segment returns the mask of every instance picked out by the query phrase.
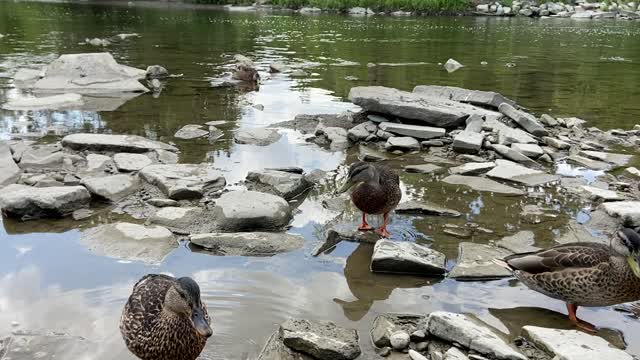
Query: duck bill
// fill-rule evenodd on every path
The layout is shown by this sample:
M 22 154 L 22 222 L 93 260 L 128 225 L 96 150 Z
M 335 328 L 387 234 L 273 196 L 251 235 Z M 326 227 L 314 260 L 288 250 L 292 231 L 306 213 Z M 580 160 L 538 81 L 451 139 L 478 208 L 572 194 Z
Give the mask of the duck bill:
M 347 180 L 337 191 L 338 194 L 341 194 L 347 191 L 354 186 L 354 182 L 350 180 Z
M 627 261 L 631 269 L 635 275 L 639 278 L 640 278 L 640 266 L 637 258 L 633 257 L 634 256 L 629 256 L 627 259 Z
M 203 310 L 199 309 L 193 312 L 192 317 L 192 321 L 195 328 L 199 335 L 209 338 L 213 333 L 212 329 L 206 319 Z

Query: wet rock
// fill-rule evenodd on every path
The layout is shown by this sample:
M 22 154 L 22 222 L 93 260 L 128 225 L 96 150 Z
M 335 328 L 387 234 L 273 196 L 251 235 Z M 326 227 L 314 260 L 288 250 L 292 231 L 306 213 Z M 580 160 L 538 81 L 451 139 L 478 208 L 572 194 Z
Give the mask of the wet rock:
M 200 138 L 208 135 L 209 131 L 202 129 L 202 125 L 185 125 L 174 134 L 174 137 L 181 139 L 189 140 L 191 139 Z
M 246 182 L 249 190 L 252 190 L 269 193 L 282 197 L 285 199 L 289 200 L 302 193 L 311 186 L 306 180 L 303 175 L 289 172 L 274 170 L 268 170 L 264 169 L 257 171 L 252 171 L 247 175 Z
M 352 128 L 348 130 L 348 134 L 347 135 L 349 139 L 354 142 L 365 141 L 371 134 L 375 134 L 377 130 L 377 126 L 372 122 L 366 122 L 359 124 Z
M 496 162 L 497 166 L 487 173 L 488 177 L 511 181 L 529 186 L 536 186 L 560 180 L 560 176 L 548 174 L 537 170 L 530 169 L 510 161 L 498 159 Z
M 443 170 L 443 168 L 439 166 L 432 164 L 422 164 L 418 165 L 409 165 L 404 168 L 405 171 L 411 173 L 415 173 L 430 174 L 439 172 Z
M 381 161 L 389 158 L 388 157 L 387 155 L 381 152 L 362 145 L 360 145 L 359 148 L 359 152 L 358 159 L 361 161 L 370 162 L 374 162 Z
M 253 61 L 246 57 L 238 54 L 233 57 L 236 62 L 234 71 L 232 75 L 233 79 L 242 81 L 251 82 L 256 82 L 260 80 L 260 77 L 258 72 Z
M 449 86 L 423 85 L 414 87 L 413 92 L 429 96 L 443 98 L 461 102 L 465 102 L 475 105 L 490 107 L 498 110 L 499 104 L 506 103 L 515 106 L 515 102 L 505 97 L 498 93 L 485 91 L 473 90 Z
M 505 237 L 496 243 L 499 247 L 509 250 L 514 253 L 519 253 L 532 252 L 540 250 L 540 248 L 533 246 L 535 242 L 535 234 L 531 231 L 521 231 L 513 235 Z
M 224 132 L 214 126 L 209 126 L 209 134 L 208 139 L 210 144 L 212 144 L 216 142 L 216 141 L 224 136 Z
M 55 332 L 49 333 L 43 333 L 19 331 L 4 339 L 0 339 L 0 355 L 2 359 L 13 360 L 28 360 L 39 359 L 43 360 L 64 359 L 81 359 L 92 355 L 99 345 L 84 338 Z
M 522 111 L 516 109 L 512 106 L 508 104 L 504 103 L 499 106 L 499 111 L 507 116 L 513 120 L 528 132 L 536 136 L 547 136 L 548 132 L 544 128 L 537 120 L 536 118 L 529 114 Z
M 556 120 L 556 119 L 551 116 L 547 114 L 542 114 L 540 118 L 540 122 L 545 125 L 547 126 L 554 127 L 558 126 L 559 124 Z
M 410 340 L 410 336 L 406 331 L 400 330 L 391 334 L 390 339 L 391 346 L 394 350 L 399 351 L 401 351 L 405 349 L 409 346 Z
M 504 145 L 495 144 L 491 146 L 493 150 L 503 157 L 526 165 L 531 167 L 536 166 L 536 162 L 530 158 L 519 152 L 515 150 Z
M 376 272 L 415 274 L 426 276 L 443 275 L 446 271 L 444 254 L 412 242 L 402 242 L 387 240 L 380 240 L 375 245 L 371 263 L 371 271 Z M 407 346 L 408 344 L 408 333 L 407 335 Z
M 445 70 L 449 73 L 455 72 L 456 71 L 465 66 L 462 65 L 462 64 L 457 61 L 453 59 L 448 59 L 446 63 L 444 65 Z
M 530 341 L 537 347 L 545 351 L 556 359 L 571 360 L 598 359 L 608 359 L 633 360 L 632 356 L 624 351 L 616 348 L 601 337 L 590 335 L 581 331 L 573 330 L 565 330 L 546 328 L 531 326 L 525 326 L 522 330 L 525 338 Z
M 466 131 L 462 131 L 454 137 L 453 148 L 456 152 L 461 153 L 476 154 L 481 150 L 484 139 L 484 135 L 480 133 Z
M 286 72 L 290 71 L 289 67 L 286 64 L 282 63 L 272 63 L 269 65 L 269 69 L 270 73 L 279 73 Z
M 625 225 L 630 226 L 640 226 L 640 201 L 622 201 L 618 202 L 608 202 L 603 204 L 598 208 L 602 209 L 609 215 L 616 218 L 620 218 Z
M 408 353 L 411 360 L 429 360 L 425 356 L 412 349 L 410 349 Z
M 117 259 L 139 261 L 156 264 L 161 262 L 178 244 L 174 238 L 172 232 L 163 227 L 157 226 L 145 226 L 137 224 L 122 222 L 107 224 L 86 230 L 81 235 L 81 242 L 91 251 L 98 255 L 112 257 Z
M 309 73 L 301 69 L 295 69 L 290 72 L 290 76 L 293 77 L 304 77 L 309 76 Z
M 591 159 L 582 156 L 576 155 L 571 155 L 566 159 L 569 161 L 581 165 L 590 169 L 597 170 L 609 170 L 611 167 L 611 165 L 605 162 Z
M 17 111 L 24 111 L 28 110 L 32 111 L 43 110 L 54 110 L 73 109 L 80 108 L 84 103 L 81 95 L 70 93 L 65 94 L 55 95 L 43 97 L 10 99 L 7 103 L 2 105 L 2 109 Z
M 523 195 L 527 193 L 523 191 L 506 185 L 504 185 L 490 179 L 477 177 L 458 175 L 450 175 L 442 180 L 443 182 L 454 185 L 465 185 L 477 191 L 481 191 L 492 192 L 507 195 Z
M 30 88 L 39 79 L 45 75 L 42 69 L 35 69 L 21 68 L 15 73 L 14 78 L 14 82 L 20 87 L 24 86 Z
M 62 55 L 46 67 L 44 78 L 37 81 L 34 85 L 35 90 L 54 92 L 70 92 L 82 94 L 101 94 L 119 92 L 148 92 L 137 80 L 144 77 L 145 71 L 119 65 L 110 53 L 90 53 L 86 54 L 72 54 Z
M 78 221 L 84 220 L 92 216 L 94 212 L 95 211 L 93 211 L 89 209 L 78 209 L 73 212 L 72 215 L 73 220 Z
M 253 145 L 264 146 L 269 145 L 278 141 L 282 137 L 276 130 L 263 128 L 250 128 L 248 129 L 238 130 L 234 135 L 234 139 L 236 143 L 243 144 L 249 144 Z
M 462 215 L 457 211 L 445 208 L 436 204 L 424 201 L 419 201 L 411 200 L 406 202 L 399 204 L 395 211 L 400 214 L 430 215 L 439 216 L 458 217 Z
M 161 79 L 169 77 L 169 73 L 167 69 L 159 65 L 152 65 L 147 67 L 145 75 L 147 79 Z
M 89 203 L 91 197 L 87 189 L 81 186 L 65 186 L 38 188 L 22 185 L 12 184 L 2 189 L 0 193 L 0 206 L 4 214 L 10 217 L 15 217 L 25 219 L 56 217 L 63 217 L 69 215 L 74 211 L 85 206 Z
M 588 151 L 580 151 L 579 155 L 587 158 L 595 160 L 609 163 L 619 167 L 627 165 L 633 157 L 633 155 L 627 155 L 623 154 L 611 153 L 596 151 Z
M 340 150 L 345 149 L 349 146 L 347 129 L 346 131 L 344 128 L 338 127 L 326 127 L 321 124 L 316 128 L 315 134 L 318 136 L 323 136 L 329 142 L 331 150 Z
M 11 153 L 10 148 L 7 143 L 0 143 L 0 189 L 5 186 L 15 183 L 19 179 L 21 171 L 14 161 L 14 159 Z
M 123 172 L 129 172 L 138 171 L 149 165 L 153 164 L 153 160 L 146 155 L 142 154 L 122 153 L 118 153 L 113 156 L 113 160 L 117 169 Z
M 515 144 L 511 144 L 511 148 L 520 153 L 530 158 L 535 159 L 536 159 L 543 155 L 544 153 L 543 149 L 539 146 L 535 144 L 523 144 L 513 143 Z
M 244 231 L 277 230 L 284 228 L 292 218 L 291 209 L 285 199 L 275 195 L 252 191 L 233 191 L 223 194 L 217 201 L 213 213 L 219 229 L 228 232 Z
M 385 144 L 385 150 L 392 152 L 398 150 L 404 152 L 420 150 L 421 146 L 419 142 L 415 139 L 411 137 L 393 137 L 389 138 Z
M 640 170 L 634 167 L 629 167 L 625 169 L 624 174 L 631 177 L 636 178 L 640 178 Z M 0 167 L 1 169 L 1 165 Z
M 260 232 L 241 232 L 239 233 L 218 233 L 196 234 L 190 236 L 190 241 L 194 244 L 209 250 L 214 254 L 218 255 L 237 256 L 270 256 L 299 249 L 304 245 L 304 240 L 301 236 L 284 233 Z
M 206 193 L 215 192 L 224 188 L 226 181 L 221 173 L 208 164 L 177 164 L 173 165 L 149 165 L 139 172 L 139 177 L 148 183 L 157 187 L 169 198 L 174 200 L 193 199 L 201 198 Z
M 449 171 L 452 174 L 472 176 L 480 175 L 485 173 L 492 169 L 496 166 L 496 162 L 471 162 L 459 166 L 450 168 Z
M 493 331 L 486 326 L 478 324 L 465 315 L 440 311 L 429 314 L 428 325 L 429 333 L 437 337 L 448 341 L 457 343 L 466 348 L 497 359 L 510 360 L 526 360 L 527 358 L 508 345 L 504 340 Z
M 589 199 L 593 200 L 614 201 L 619 201 L 625 198 L 616 192 L 616 191 L 604 189 L 592 186 L 582 186 L 583 191 L 589 195 Z
M 429 139 L 443 137 L 447 131 L 443 128 L 439 128 L 426 126 L 411 125 L 387 122 L 384 122 L 379 124 L 380 129 L 387 132 L 398 135 L 407 136 L 419 139 L 427 140 Z
M 465 280 L 487 280 L 513 276 L 510 271 L 494 263 L 492 259 L 500 259 L 512 254 L 509 251 L 483 244 L 465 242 L 460 243 L 458 261 L 456 265 L 449 274 L 450 278 Z
M 137 177 L 126 175 L 114 175 L 110 176 L 106 176 L 86 178 L 82 179 L 81 184 L 85 186 L 90 193 L 100 198 L 112 201 L 116 201 L 121 199 L 137 190 L 139 186 L 139 182 Z
M 157 198 L 152 198 L 146 201 L 148 204 L 153 206 L 162 208 L 163 207 L 176 207 L 180 204 L 177 201 L 169 199 Z
M 325 233 L 325 239 L 316 249 L 313 253 L 316 256 L 332 248 L 343 240 L 348 241 L 374 244 L 381 239 L 379 236 L 373 232 L 365 232 L 357 230 L 356 225 L 350 224 L 341 224 L 330 227 Z
M 280 333 L 283 339 L 283 343 L 287 346 L 295 350 L 311 355 L 316 358 L 320 359 L 347 360 L 355 359 L 362 353 L 358 343 L 359 339 L 356 330 L 342 328 L 337 326 L 331 322 L 312 321 L 300 319 L 290 319 L 280 326 Z
M 176 153 L 178 149 L 170 145 L 161 142 L 150 140 L 140 136 L 132 135 L 85 134 L 72 134 L 65 136 L 62 140 L 62 146 L 78 151 L 88 150 L 93 151 L 124 152 L 135 153 L 142 153 L 154 150 L 164 150 Z

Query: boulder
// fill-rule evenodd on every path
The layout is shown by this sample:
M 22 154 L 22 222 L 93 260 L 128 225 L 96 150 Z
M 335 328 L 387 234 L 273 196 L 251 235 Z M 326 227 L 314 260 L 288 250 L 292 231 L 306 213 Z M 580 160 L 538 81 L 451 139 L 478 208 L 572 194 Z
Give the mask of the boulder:
M 635 227 L 640 225 L 640 201 L 621 201 L 619 202 L 607 202 L 600 205 L 600 208 L 604 210 L 608 214 L 613 217 L 620 218 L 623 223 L 627 226 Z
M 478 90 L 471 90 L 449 86 L 425 85 L 419 85 L 414 88 L 412 92 L 433 97 L 438 97 L 455 101 L 467 103 L 479 106 L 490 107 L 497 110 L 501 103 L 506 103 L 512 106 L 516 106 L 515 102 L 495 92 L 482 91 Z
M 5 143 L 0 143 L 0 189 L 5 186 L 15 183 L 19 179 L 21 171 L 14 161 L 9 145 Z
M 269 145 L 278 141 L 281 137 L 277 130 L 262 128 L 250 128 L 246 129 L 238 130 L 234 135 L 234 139 L 236 143 L 241 144 L 248 144 L 253 145 L 264 146 Z
M 410 137 L 390 137 L 385 144 L 385 148 L 388 151 L 392 151 L 399 150 L 404 152 L 420 150 L 422 145 L 414 138 Z
M 187 140 L 199 138 L 209 135 L 209 131 L 202 129 L 202 125 L 185 125 L 177 131 L 174 135 L 174 137 L 181 139 Z
M 440 172 L 445 169 L 437 165 L 433 164 L 421 164 L 419 165 L 409 165 L 404 168 L 405 171 L 411 173 L 415 173 L 430 174 Z
M 133 153 L 142 153 L 154 150 L 164 150 L 177 153 L 178 149 L 171 145 L 156 141 L 150 140 L 140 136 L 132 135 L 87 134 L 73 134 L 65 136 L 62 140 L 62 145 L 69 148 L 78 151 L 86 150 L 91 151 L 126 152 Z
M 411 200 L 406 202 L 401 203 L 396 207 L 395 212 L 402 214 L 427 215 L 438 216 L 457 217 L 461 216 L 461 213 L 455 210 L 445 208 L 439 205 L 424 201 Z
M 113 156 L 113 160 L 118 170 L 124 172 L 129 172 L 138 171 L 149 165 L 153 164 L 153 160 L 148 156 L 143 154 L 127 153 L 118 153 Z
M 535 117 L 523 111 L 517 110 L 512 106 L 506 103 L 504 103 L 499 106 L 499 111 L 507 116 L 513 120 L 528 132 L 536 136 L 547 136 L 548 132 L 544 128 L 537 120 Z
M 69 215 L 74 211 L 88 205 L 92 197 L 85 187 L 79 186 L 58 186 L 42 188 L 36 188 L 28 186 L 15 184 L 12 184 L 2 189 L 0 193 L 0 207 L 5 215 L 24 219 L 55 217 L 63 217 Z
M 453 59 L 448 59 L 444 66 L 443 66 L 448 73 L 451 73 L 456 71 L 465 66 Z
M 139 171 L 139 176 L 146 182 L 159 188 L 165 195 L 174 200 L 193 199 L 201 198 L 206 193 L 215 192 L 221 190 L 225 187 L 226 183 L 225 179 L 219 171 L 214 169 L 212 165 L 206 164 L 157 164 L 148 166 Z
M 284 198 L 285 199 L 289 200 L 304 192 L 310 185 L 302 174 L 283 171 L 263 169 L 263 170 L 249 172 L 246 179 L 248 189 L 263 192 L 270 193 Z
M 498 159 L 496 162 L 497 166 L 488 172 L 487 176 L 494 178 L 511 181 L 529 186 L 536 186 L 560 180 L 560 176 L 548 174 L 537 170 L 530 169 L 510 161 Z
M 427 139 L 443 137 L 447 131 L 444 128 L 440 128 L 424 126 L 410 125 L 395 123 L 388 122 L 384 122 L 379 124 L 380 129 L 387 132 L 398 135 L 407 136 L 419 139 L 427 140 Z
M 240 232 L 238 233 L 217 233 L 195 234 L 190 236 L 190 241 L 194 244 L 209 250 L 215 255 L 238 256 L 270 256 L 299 249 L 304 246 L 304 238 L 298 235 L 294 235 L 285 233 L 261 232 Z
M 260 80 L 260 76 L 252 60 L 242 55 L 235 55 L 234 58 L 236 62 L 234 71 L 232 75 L 233 79 L 242 81 L 251 82 L 256 82 Z
M 460 153 L 475 154 L 481 150 L 484 139 L 484 135 L 480 133 L 467 131 L 466 130 L 459 133 L 454 137 L 453 144 L 453 148 L 456 152 Z
M 490 179 L 480 177 L 457 175 L 451 175 L 441 180 L 445 183 L 455 185 L 462 185 L 467 186 L 477 191 L 490 192 L 506 195 L 510 195 L 514 196 L 527 194 L 526 192 L 497 182 Z
M 502 360 L 526 360 L 527 358 L 513 348 L 501 337 L 488 327 L 477 323 L 472 320 L 468 316 L 461 314 L 438 311 L 430 314 L 428 320 L 428 330 L 430 334 L 442 339 L 460 344 L 465 348 L 489 357 Z
M 536 159 L 543 155 L 544 153 L 543 149 L 539 146 L 535 144 L 524 144 L 512 143 L 511 148 L 520 153 L 532 159 Z
M 535 161 L 521 153 L 512 148 L 506 147 L 508 146 L 497 144 L 492 145 L 492 149 L 496 152 L 501 156 L 508 159 L 533 167 L 537 165 Z
M 63 94 L 41 97 L 35 97 L 11 99 L 6 103 L 2 105 L 2 109 L 8 110 L 19 111 L 57 110 L 74 109 L 80 109 L 84 103 L 80 94 L 67 93 Z
M 287 226 L 292 217 L 291 210 L 286 200 L 278 196 L 270 194 L 252 191 L 232 191 L 222 195 L 217 201 L 213 212 L 219 229 L 227 232 L 248 231 L 273 230 L 278 230 Z
M 452 174 L 472 176 L 475 176 L 483 174 L 494 168 L 496 166 L 496 162 L 471 162 L 459 166 L 450 168 L 449 171 Z
M 131 261 L 141 261 L 146 263 L 155 264 L 161 263 L 168 254 L 174 249 L 178 247 L 178 243 L 173 236 L 172 232 L 163 227 L 157 226 L 145 226 L 137 224 L 122 222 L 108 224 L 102 225 L 83 231 L 81 235 L 80 242 L 89 248 L 89 250 L 98 255 Z
M 444 274 L 446 272 L 445 263 L 446 260 L 445 255 L 429 248 L 412 242 L 384 240 L 380 240 L 375 245 L 371 263 L 371 271 L 376 272 L 395 273 L 414 274 L 428 276 L 435 276 Z
M 357 358 L 361 353 L 358 334 L 356 330 L 348 329 L 339 327 L 332 322 L 316 321 L 312 321 L 301 319 L 290 319 L 280 325 L 280 333 L 285 345 L 295 350 L 312 356 L 318 359 L 337 360 L 351 360 Z
M 450 278 L 465 280 L 490 280 L 513 276 L 510 271 L 494 263 L 492 259 L 501 259 L 511 254 L 511 252 L 506 250 L 488 245 L 465 242 L 461 242 L 459 248 L 459 254 L 457 263 L 449 274 Z
M 569 360 L 598 360 L 603 359 L 632 360 L 635 358 L 626 352 L 615 347 L 601 337 L 591 335 L 581 331 L 575 330 L 566 330 L 547 328 L 532 326 L 525 326 L 522 330 L 524 337 L 534 345 L 556 359 Z
M 110 176 L 105 176 L 86 178 L 82 179 L 81 184 L 85 186 L 90 193 L 100 198 L 115 202 L 136 191 L 139 186 L 139 181 L 137 177 L 126 175 L 114 175 Z
M 148 66 L 146 70 L 145 75 L 147 79 L 160 79 L 169 77 L 170 75 L 167 69 L 159 65 L 150 65 L 152 66 Z

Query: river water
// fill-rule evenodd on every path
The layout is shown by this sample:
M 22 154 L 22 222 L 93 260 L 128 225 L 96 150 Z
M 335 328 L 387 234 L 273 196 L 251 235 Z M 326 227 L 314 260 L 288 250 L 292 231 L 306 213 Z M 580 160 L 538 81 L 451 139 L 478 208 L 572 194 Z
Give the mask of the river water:
M 289 166 L 333 171 L 354 160 L 354 154 L 342 151 L 331 152 L 308 143 L 296 131 L 284 131 L 281 141 L 266 147 L 234 144 L 231 133 L 238 128 L 265 126 L 292 119 L 296 114 L 335 113 L 354 108 L 344 100 L 352 85 L 382 85 L 408 90 L 419 84 L 437 84 L 498 91 L 535 112 L 580 117 L 603 129 L 632 127 L 640 116 L 640 22 L 438 17 L 413 18 L 318 16 L 197 10 L 157 3 L 147 6 L 12 2 L 0 2 L 0 83 L 0 103 L 21 95 L 10 79 L 18 67 L 38 67 L 65 53 L 110 51 L 119 62 L 140 68 L 159 63 L 180 76 L 166 81 L 160 96 L 141 95 L 111 112 L 52 111 L 24 112 L 0 111 L 0 136 L 6 139 L 12 134 L 52 129 L 61 134 L 80 131 L 136 134 L 178 144 L 181 162 L 211 162 L 224 172 L 227 182 L 239 188 L 248 171 L 265 167 Z M 439 309 L 472 313 L 514 338 L 526 324 L 567 328 L 564 305 L 531 291 L 515 281 L 472 282 L 372 274 L 369 270 L 371 245 L 343 243 L 330 253 L 315 257 L 310 255 L 322 236 L 322 226 L 336 215 L 320 205 L 333 189 L 332 184 L 313 190 L 297 210 L 290 232 L 304 235 L 307 244 L 302 250 L 266 258 L 220 257 L 193 250 L 184 242 L 159 265 L 126 262 L 94 255 L 78 241 L 82 230 L 113 220 L 140 221 L 103 210 L 86 221 L 58 220 L 21 223 L 4 218 L 0 233 L 0 335 L 17 329 L 62 331 L 97 342 L 89 359 L 131 359 L 118 333 L 118 317 L 134 282 L 146 273 L 159 272 L 192 276 L 198 281 L 214 322 L 214 335 L 206 348 L 207 359 L 254 359 L 269 335 L 289 316 L 328 320 L 361 330 L 361 346 L 371 347 L 366 334 L 376 314 L 387 312 L 425 313 Z M 521 230 L 533 230 L 537 246 L 549 246 L 570 219 L 580 218 L 582 204 L 546 188 L 540 197 L 508 198 L 466 191 L 441 183 L 438 177 L 401 173 L 404 198 L 424 198 L 464 213 L 458 220 L 395 215 L 391 227 L 395 239 L 425 243 L 447 255 L 450 268 L 455 262 L 459 239 L 443 232 L 444 225 L 473 222 L 493 231 L 463 240 L 486 243 Z M 212 80 L 228 69 L 236 52 L 254 58 L 264 76 L 259 91 L 212 87 Z M 632 354 L 640 354 L 640 321 L 609 308 L 581 310 L 584 318 L 604 328 L 602 336 L 621 330 Z M 172 136 L 182 125 L 199 124 L 213 120 L 226 120 L 225 137 L 211 146 L 207 141 L 179 141 Z M 534 225 L 520 218 L 521 207 L 530 203 L 554 207 L 558 217 Z M 309 76 L 297 78 L 266 73 L 269 62 L 304 64 Z M 140 35 L 99 48 L 79 44 L 86 38 L 109 38 L 122 33 L 136 33 Z M 452 57 L 466 66 L 449 75 L 440 64 Z M 352 208 L 349 213 L 354 226 L 358 215 Z M 415 160 L 398 161 L 398 167 Z

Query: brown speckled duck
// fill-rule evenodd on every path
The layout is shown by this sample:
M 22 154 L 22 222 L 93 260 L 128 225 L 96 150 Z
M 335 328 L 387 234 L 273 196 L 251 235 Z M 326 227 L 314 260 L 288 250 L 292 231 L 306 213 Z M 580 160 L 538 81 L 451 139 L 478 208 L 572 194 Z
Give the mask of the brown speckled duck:
M 353 187 L 354 189 L 351 194 L 351 198 L 355 206 L 363 212 L 362 217 L 362 224 L 357 228 L 363 232 L 374 229 L 366 223 L 366 214 L 377 215 L 383 214 L 384 218 L 383 225 L 378 229 L 376 229 L 376 233 L 385 238 L 391 236 L 386 228 L 388 223 L 389 214 L 399 203 L 402 195 L 399 184 L 399 177 L 394 171 L 387 167 L 380 164 L 374 164 L 358 161 L 351 165 L 347 179 L 345 183 L 339 191 L 341 194 Z
M 596 327 L 577 318 L 576 312 L 579 306 L 594 307 L 607 306 L 640 300 L 640 235 L 632 229 L 623 228 L 612 241 L 611 246 L 597 243 L 570 243 L 531 253 L 512 255 L 496 262 L 513 271 L 515 277 L 531 289 L 553 298 L 566 302 L 570 320 L 582 329 L 593 332 Z
M 199 285 L 190 277 L 184 277 L 177 279 L 167 275 L 151 274 L 145 276 L 134 285 L 133 291 L 125 307 L 121 317 L 120 326 L 121 333 L 129 350 L 141 360 L 194 360 L 199 356 L 212 332 L 206 306 L 201 302 Z

